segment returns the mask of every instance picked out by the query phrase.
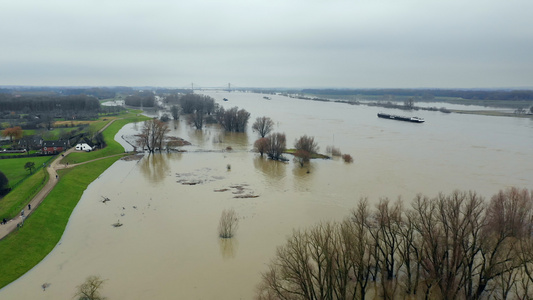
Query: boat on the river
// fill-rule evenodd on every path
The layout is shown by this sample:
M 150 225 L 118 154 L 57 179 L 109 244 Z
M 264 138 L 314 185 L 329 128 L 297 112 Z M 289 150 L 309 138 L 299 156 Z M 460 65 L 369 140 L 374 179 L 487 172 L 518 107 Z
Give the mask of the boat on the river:
M 227 98 L 223 98 L 223 101 L 228 101 L 228 99 Z
M 388 119 L 403 121 L 411 122 L 416 123 L 422 123 L 426 121 L 422 118 L 416 117 L 410 117 L 394 115 L 382 113 L 378 113 L 378 117 Z

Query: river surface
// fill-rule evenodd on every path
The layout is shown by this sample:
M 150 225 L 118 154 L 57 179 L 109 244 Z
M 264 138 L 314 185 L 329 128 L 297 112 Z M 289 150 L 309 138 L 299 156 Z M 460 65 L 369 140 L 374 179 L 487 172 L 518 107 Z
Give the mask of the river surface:
M 409 116 L 408 112 L 381 108 L 295 99 L 274 95 L 268 100 L 258 93 L 205 92 L 226 108 L 237 106 L 251 113 L 247 133 L 225 133 L 214 125 L 199 131 L 188 126 L 183 118 L 171 125 L 171 135 L 189 140 L 193 144 L 182 148 L 188 152 L 148 155 L 133 161 L 118 161 L 89 186 L 72 215 L 60 243 L 42 262 L 25 275 L 0 291 L 0 299 L 71 299 L 78 285 L 91 275 L 99 275 L 106 280 L 102 293 L 110 299 L 251 299 L 269 260 L 274 257 L 277 246 L 282 245 L 293 229 L 304 228 L 321 221 L 343 220 L 361 197 L 375 203 L 385 196 L 395 200 L 398 196 L 408 202 L 418 193 L 434 197 L 440 192 L 449 193 L 455 189 L 475 191 L 487 198 L 500 190 L 512 186 L 533 189 L 533 123 L 532 119 L 452 114 L 417 110 L 414 115 L 425 119 L 426 123 L 418 124 L 376 118 L 379 111 Z M 251 151 L 253 142 L 259 137 L 250 129 L 254 119 L 266 115 L 275 121 L 275 132 L 285 132 L 289 148 L 293 146 L 294 140 L 303 135 L 314 136 L 323 153 L 327 146 L 334 146 L 353 157 L 355 162 L 348 164 L 339 159 L 314 160 L 304 169 L 294 162 L 284 163 L 268 160 Z M 239 216 L 239 226 L 233 239 L 218 239 L 217 228 L 222 210 L 233 207 Z M 115 136 L 127 150 L 132 149 L 121 137 L 135 135 L 140 124 L 129 124 Z M 41 287 L 42 283 L 50 283 L 45 292 Z M 102 197 L 108 197 L 111 201 L 102 204 Z M 118 222 L 124 225 L 116 228 L 111 225 Z

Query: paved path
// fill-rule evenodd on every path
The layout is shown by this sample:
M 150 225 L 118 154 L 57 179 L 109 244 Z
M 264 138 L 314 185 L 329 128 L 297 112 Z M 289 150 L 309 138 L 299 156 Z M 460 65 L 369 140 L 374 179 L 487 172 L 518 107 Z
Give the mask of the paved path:
M 22 222 L 24 218 L 31 214 L 33 211 L 42 201 L 49 193 L 58 182 L 57 171 L 60 167 L 59 161 L 61 160 L 62 156 L 58 156 L 46 169 L 49 175 L 49 180 L 44 186 L 33 198 L 29 203 L 32 209 L 28 211 L 28 206 L 24 207 L 24 217 L 20 216 L 20 215 L 10 220 L 5 224 L 0 226 L 0 239 L 3 239 L 6 235 L 15 230 L 18 224 Z M 64 155 L 73 152 L 73 149 L 71 148 L 62 155 Z

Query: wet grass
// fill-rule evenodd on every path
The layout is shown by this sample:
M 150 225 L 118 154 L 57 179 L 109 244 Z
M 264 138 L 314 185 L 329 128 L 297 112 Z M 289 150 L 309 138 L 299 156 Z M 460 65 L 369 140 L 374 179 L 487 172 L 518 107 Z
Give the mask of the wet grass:
M 0 242 L 0 265 L 3 269 L 0 273 L 0 289 L 27 272 L 49 254 L 59 241 L 66 227 L 69 218 L 87 186 L 120 157 L 111 157 L 69 169 L 59 170 L 60 181 L 41 204 L 25 222 L 23 227 L 15 231 Z
M 311 154 L 310 159 L 330 159 L 330 157 L 326 155 L 317 153 L 313 153 L 315 154 Z M 286 149 L 283 153 L 294 155 L 295 154 L 297 150 L 295 149 Z

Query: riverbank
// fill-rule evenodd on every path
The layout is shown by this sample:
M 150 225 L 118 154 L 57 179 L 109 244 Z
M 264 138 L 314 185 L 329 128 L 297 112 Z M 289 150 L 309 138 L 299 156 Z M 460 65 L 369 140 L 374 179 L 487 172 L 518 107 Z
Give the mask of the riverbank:
M 58 171 L 59 179 L 55 186 L 47 195 L 39 206 L 32 208 L 32 215 L 25 218 L 23 227 L 19 228 L 0 241 L 0 264 L 2 268 L 0 275 L 0 289 L 18 278 L 35 266 L 51 252 L 60 239 L 66 227 L 70 216 L 88 185 L 96 179 L 108 168 L 122 157 L 117 152 L 124 153 L 122 146 L 117 142 L 113 140 L 114 135 L 127 123 L 145 120 L 147 117 L 130 114 L 115 122 L 102 132 L 108 144 L 109 150 L 103 150 L 87 153 L 78 153 L 82 156 L 86 154 L 82 161 L 96 160 L 90 163 L 64 169 Z
M 491 116 L 514 117 L 523 118 L 528 118 L 533 119 L 533 114 L 518 114 L 509 112 L 505 112 L 488 110 L 449 110 L 453 113 L 478 115 Z

